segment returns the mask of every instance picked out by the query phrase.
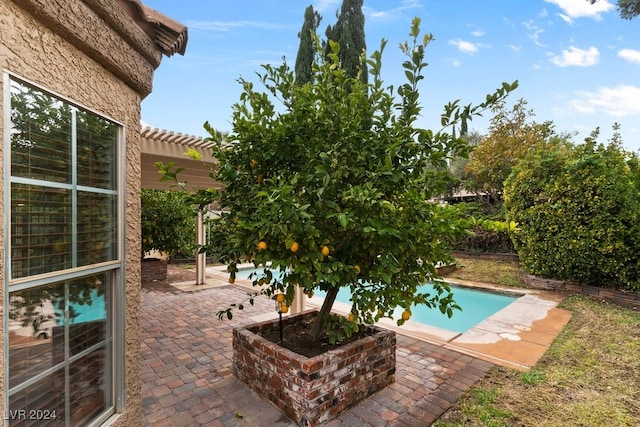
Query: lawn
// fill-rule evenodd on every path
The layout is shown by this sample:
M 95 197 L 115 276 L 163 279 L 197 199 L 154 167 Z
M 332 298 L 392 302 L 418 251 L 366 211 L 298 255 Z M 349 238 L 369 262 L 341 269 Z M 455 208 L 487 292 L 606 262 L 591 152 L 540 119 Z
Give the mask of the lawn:
M 502 286 L 522 287 L 525 286 L 522 277 L 524 272 L 517 261 L 500 261 L 485 259 L 461 258 L 456 260 L 457 270 L 447 275 L 448 277 L 471 281 L 491 283 Z
M 637 426 L 640 419 L 640 312 L 597 301 L 581 296 L 574 296 L 565 300 L 560 307 L 572 311 L 572 318 L 542 359 L 527 373 L 500 367 L 494 368 L 468 392 L 434 425 L 438 427 L 461 426 Z M 490 266 L 494 261 L 465 260 L 459 260 L 466 267 L 449 276 L 483 281 L 503 285 L 518 282 L 519 276 L 517 263 L 497 261 L 494 271 Z

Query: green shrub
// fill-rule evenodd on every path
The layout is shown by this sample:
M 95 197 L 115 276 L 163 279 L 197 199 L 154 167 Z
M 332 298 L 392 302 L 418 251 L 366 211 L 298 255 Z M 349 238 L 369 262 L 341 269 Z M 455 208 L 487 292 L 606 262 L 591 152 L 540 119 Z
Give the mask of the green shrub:
M 183 254 L 191 253 L 195 250 L 196 210 L 185 202 L 185 194 L 180 192 L 144 189 L 141 193 L 141 223 L 142 257 L 154 249 L 172 256 L 179 253 Z
M 511 231 L 515 227 L 515 223 L 510 224 L 504 221 L 484 220 L 477 220 L 473 217 L 468 219 L 470 232 L 462 236 L 451 242 L 452 250 L 457 251 L 483 253 L 514 253 L 516 252 L 510 236 Z
M 576 281 L 590 285 L 606 287 L 624 287 L 637 290 L 639 281 L 640 227 L 638 221 L 640 210 L 637 158 L 624 150 L 614 142 L 606 146 L 590 140 L 576 147 L 560 147 L 536 152 L 521 161 L 515 168 L 505 183 L 505 206 L 508 220 L 517 222 L 518 226 L 512 235 L 523 266 L 532 274 Z

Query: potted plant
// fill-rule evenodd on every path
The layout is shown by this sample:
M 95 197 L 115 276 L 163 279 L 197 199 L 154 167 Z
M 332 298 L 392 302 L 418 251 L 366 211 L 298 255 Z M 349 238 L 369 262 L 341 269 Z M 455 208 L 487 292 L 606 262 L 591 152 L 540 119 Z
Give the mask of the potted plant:
M 185 202 L 185 193 L 165 190 L 144 189 L 141 192 L 141 241 L 142 275 L 143 281 L 166 280 L 167 272 L 167 262 L 174 255 L 180 253 L 192 253 L 195 249 L 196 211 L 193 207 Z
M 404 310 L 396 324 L 401 325 L 410 318 L 413 304 L 436 306 L 450 315 L 457 306 L 446 284 L 437 281 L 435 294 L 417 293 L 418 286 L 437 279 L 435 265 L 451 260 L 445 240 L 462 232 L 463 224 L 451 209 L 429 201 L 442 192 L 450 179 L 446 160 L 467 150 L 463 139 L 448 131 L 490 107 L 518 85 L 505 83 L 481 105 L 460 107 L 457 101 L 446 106 L 441 118 L 443 129 L 437 132 L 415 126 L 421 110 L 417 85 L 423 77 L 425 47 L 433 38 L 428 34 L 418 41 L 420 20 L 415 18 L 411 28 L 412 43 L 401 44 L 407 82 L 398 88 L 396 100 L 393 88 L 384 86 L 381 77 L 382 46 L 367 59 L 371 83 L 346 75 L 338 60 L 338 45 L 329 40 L 330 52 L 325 56 L 317 37 L 311 82 L 299 85 L 285 62 L 277 68 L 266 64 L 260 79 L 266 91 L 257 91 L 252 82 L 240 78 L 244 90 L 234 109 L 230 143 L 216 145 L 213 152 L 219 163 L 212 176 L 224 185 L 222 190 L 195 191 L 190 200 L 203 207 L 215 200 L 224 212 L 214 221 L 207 250 L 227 265 L 232 283 L 240 263 L 250 261 L 266 273 L 254 279 L 254 285 L 267 285 L 262 293 L 275 298 L 280 311 L 286 311 L 298 288 L 309 295 L 318 290 L 327 292 L 321 310 L 287 319 L 287 325 L 303 324 L 305 332 L 291 332 L 281 341 L 264 339 L 278 322 L 267 322 L 234 330 L 234 374 L 271 400 L 301 425 L 313 425 L 336 416 L 338 412 L 394 380 L 395 364 L 395 335 L 371 326 L 381 317 L 392 317 L 397 306 Z M 301 356 L 285 348 L 290 340 L 299 341 L 304 334 L 309 341 L 301 347 L 331 348 L 330 355 Z M 341 287 L 351 291 L 351 310 L 349 316 L 337 316 L 330 310 Z M 159 167 L 167 178 L 178 179 L 170 164 Z M 218 314 L 221 318 L 231 318 L 239 303 Z

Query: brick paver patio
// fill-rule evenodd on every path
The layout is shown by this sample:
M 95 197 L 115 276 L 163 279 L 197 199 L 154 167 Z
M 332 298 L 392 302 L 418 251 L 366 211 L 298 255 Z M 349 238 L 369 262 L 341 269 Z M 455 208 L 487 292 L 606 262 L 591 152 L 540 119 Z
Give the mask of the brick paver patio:
M 237 380 L 232 373 L 232 352 L 231 339 L 233 327 L 250 322 L 250 317 L 273 309 L 273 302 L 265 298 L 258 298 L 255 305 L 235 313 L 232 320 L 219 321 L 216 316 L 217 311 L 228 307 L 228 303 L 241 301 L 246 294 L 246 289 L 233 285 L 186 292 L 170 286 L 143 286 L 142 307 L 142 342 L 141 346 L 143 406 L 143 426 L 175 427 L 194 426 L 295 426 L 277 408 Z M 438 346 L 398 334 L 396 382 L 344 412 L 341 416 L 324 424 L 325 427 L 350 426 L 428 426 L 441 416 L 459 396 L 485 374 L 493 364 Z

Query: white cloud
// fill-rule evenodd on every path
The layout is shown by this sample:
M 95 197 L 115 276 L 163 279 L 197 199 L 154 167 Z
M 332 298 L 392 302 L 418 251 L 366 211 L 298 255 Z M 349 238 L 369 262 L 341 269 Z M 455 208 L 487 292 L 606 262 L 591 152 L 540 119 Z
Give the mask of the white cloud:
M 315 10 L 319 12 L 323 12 L 328 11 L 333 12 L 339 9 L 340 7 L 340 0 L 315 0 L 313 5 Z
M 462 62 L 456 59 L 452 58 L 445 58 L 445 62 L 454 67 L 459 67 L 462 63 Z
M 640 64 L 640 50 L 628 49 L 623 49 L 618 52 L 618 56 L 628 61 L 628 62 Z
M 208 31 L 223 32 L 228 32 L 234 29 L 248 27 L 266 29 L 283 29 L 283 26 L 267 22 L 251 21 L 203 21 L 189 20 L 185 22 L 189 29 L 196 29 Z
M 614 8 L 614 5 L 607 0 L 600 0 L 592 4 L 586 0 L 544 0 L 544 1 L 558 6 L 563 12 L 558 14 L 562 19 L 570 23 L 572 23 L 574 19 L 586 17 L 596 20 L 600 20 L 603 13 L 607 13 Z
M 521 45 L 519 45 L 509 44 L 508 47 L 515 52 L 518 53 L 522 52 L 523 48 Z
M 551 62 L 560 67 L 577 66 L 585 67 L 597 64 L 599 60 L 599 52 L 596 47 L 592 46 L 587 50 L 580 49 L 572 46 L 567 50 L 563 50 L 561 55 L 556 55 L 551 58 Z
M 483 30 L 479 29 L 478 30 L 472 31 L 472 33 L 471 34 L 476 37 L 481 37 L 485 35 L 487 33 Z
M 527 33 L 528 38 L 532 40 L 535 45 L 541 47 L 546 47 L 546 45 L 542 44 L 539 39 L 540 35 L 545 31 L 541 29 L 531 21 L 526 21 L 521 24 L 528 30 L 528 35 Z
M 596 92 L 582 91 L 577 92 L 578 97 L 569 103 L 573 110 L 582 114 L 586 114 L 603 113 L 615 117 L 619 117 L 640 116 L 640 87 L 628 85 L 620 85 L 613 87 L 601 87 Z
M 363 13 L 369 18 L 376 20 L 385 20 L 394 18 L 400 16 L 402 16 L 405 11 L 423 7 L 418 0 L 402 0 L 401 4 L 388 10 L 381 10 L 377 11 L 367 6 L 363 6 Z
M 460 39 L 454 39 L 449 41 L 449 44 L 456 46 L 460 52 L 467 54 L 475 54 L 478 50 L 480 46 L 479 44 L 467 41 Z

